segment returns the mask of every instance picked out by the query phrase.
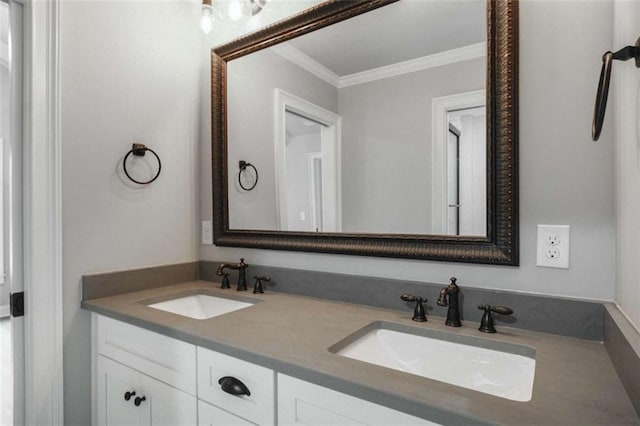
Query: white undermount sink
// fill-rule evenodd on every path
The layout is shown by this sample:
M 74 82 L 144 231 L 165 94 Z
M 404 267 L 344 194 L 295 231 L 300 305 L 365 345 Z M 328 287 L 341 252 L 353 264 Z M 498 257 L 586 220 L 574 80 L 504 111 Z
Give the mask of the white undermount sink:
M 391 323 L 377 322 L 366 327 L 328 349 L 339 355 L 447 383 L 512 400 L 525 402 L 531 400 L 535 369 L 535 350 L 524 346 L 426 329 L 422 330 Z
M 149 307 L 196 319 L 207 319 L 245 308 L 252 306 L 254 304 L 248 302 L 222 298 L 204 294 L 194 294 L 147 305 Z

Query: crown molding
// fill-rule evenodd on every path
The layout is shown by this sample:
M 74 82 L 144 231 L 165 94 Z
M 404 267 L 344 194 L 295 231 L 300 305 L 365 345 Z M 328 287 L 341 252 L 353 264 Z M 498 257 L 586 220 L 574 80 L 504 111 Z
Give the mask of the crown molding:
M 340 77 L 335 73 L 299 50 L 289 44 L 281 44 L 273 46 L 273 48 L 275 53 L 295 64 L 312 74 L 337 88 L 340 87 Z
M 474 44 L 433 54 L 365 71 L 344 76 L 340 78 L 339 88 L 347 87 L 357 85 L 419 71 L 459 62 L 470 60 L 486 56 L 486 42 Z
M 480 58 L 486 56 L 486 42 L 474 44 L 433 54 L 385 66 L 347 75 L 341 77 L 323 65 L 289 44 L 282 44 L 274 46 L 274 52 L 319 78 L 337 88 L 343 88 L 424 70 L 454 63 Z

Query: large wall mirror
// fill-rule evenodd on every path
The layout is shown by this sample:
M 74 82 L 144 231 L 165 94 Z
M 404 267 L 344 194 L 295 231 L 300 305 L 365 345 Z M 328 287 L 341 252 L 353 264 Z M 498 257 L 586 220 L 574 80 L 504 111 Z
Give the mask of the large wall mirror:
M 516 0 L 392 0 L 328 1 L 298 15 L 212 50 L 212 106 L 214 241 L 216 245 L 511 265 L 518 265 L 517 120 L 518 13 Z

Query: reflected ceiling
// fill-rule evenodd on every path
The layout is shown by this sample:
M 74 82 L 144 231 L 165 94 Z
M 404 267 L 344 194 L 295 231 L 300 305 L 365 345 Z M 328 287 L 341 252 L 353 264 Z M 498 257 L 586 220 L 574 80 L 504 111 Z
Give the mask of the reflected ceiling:
M 452 0 L 447 2 L 423 0 L 404 0 L 358 17 L 358 25 L 354 25 L 348 20 L 292 40 L 288 43 L 306 55 L 328 68 L 339 76 L 343 76 L 368 70 L 379 67 L 462 47 L 486 41 L 486 2 L 473 0 Z M 334 47 L 341 46 L 340 50 Z

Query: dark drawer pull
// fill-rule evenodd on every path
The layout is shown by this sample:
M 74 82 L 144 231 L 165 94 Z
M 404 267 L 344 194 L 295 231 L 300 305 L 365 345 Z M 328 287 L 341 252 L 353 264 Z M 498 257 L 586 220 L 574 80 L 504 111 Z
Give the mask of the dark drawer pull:
M 136 395 L 136 393 L 134 390 L 133 392 L 127 391 L 124 395 L 124 399 L 125 401 L 129 401 L 131 398 L 132 397 Z
M 225 392 L 235 396 L 243 395 L 250 396 L 251 393 L 244 383 L 234 377 L 226 376 L 219 379 L 218 382 L 221 386 L 221 389 Z
M 136 407 L 140 406 L 143 401 L 146 401 L 146 397 L 144 396 L 140 397 L 136 397 L 134 400 L 134 404 Z

